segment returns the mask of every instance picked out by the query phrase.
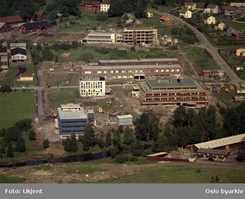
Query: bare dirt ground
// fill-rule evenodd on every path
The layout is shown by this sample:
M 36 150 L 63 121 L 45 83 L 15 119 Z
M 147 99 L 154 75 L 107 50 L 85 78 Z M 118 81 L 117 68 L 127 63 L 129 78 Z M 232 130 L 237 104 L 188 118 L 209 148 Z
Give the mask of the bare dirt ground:
M 183 166 L 199 168 L 203 170 L 218 169 L 245 169 L 245 164 L 233 164 L 222 162 L 195 161 L 197 162 L 178 163 L 176 162 L 161 162 L 144 165 L 130 165 L 106 164 L 102 163 L 95 166 L 106 170 L 102 172 L 97 172 L 85 174 L 75 174 L 77 173 L 67 174 L 66 172 L 67 164 L 46 164 L 46 166 L 50 166 L 50 170 L 44 170 L 37 168 L 40 166 L 28 166 L 20 167 L 16 169 L 11 169 L 7 171 L 3 171 L 2 169 L 1 173 L 11 176 L 19 177 L 23 177 L 27 179 L 24 183 L 60 183 L 58 182 L 66 183 L 73 182 L 78 183 L 82 183 L 87 182 L 94 183 L 106 179 L 116 179 L 125 176 L 136 174 L 145 169 L 151 167 L 177 166 Z

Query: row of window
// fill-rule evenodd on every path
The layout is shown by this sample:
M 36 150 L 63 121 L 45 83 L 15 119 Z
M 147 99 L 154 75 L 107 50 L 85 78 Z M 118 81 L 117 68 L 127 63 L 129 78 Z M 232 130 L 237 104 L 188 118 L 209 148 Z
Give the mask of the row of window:
M 146 72 L 180 72 L 183 70 L 181 69 L 153 69 L 151 70 L 119 70 L 113 71 L 115 70 L 107 71 L 84 71 L 84 74 L 89 74 L 94 73 L 92 74 L 101 73 L 112 73 L 110 74 L 117 73 L 132 73 L 143 72 L 141 73 Z

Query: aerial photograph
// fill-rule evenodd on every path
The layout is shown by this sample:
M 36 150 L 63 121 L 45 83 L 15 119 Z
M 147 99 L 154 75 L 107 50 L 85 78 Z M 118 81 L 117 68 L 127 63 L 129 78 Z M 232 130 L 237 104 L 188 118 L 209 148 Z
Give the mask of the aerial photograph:
M 0 0 L 0 183 L 47 184 L 70 183 L 185 183 L 245 183 L 245 0 L 229 1 L 225 0 L 67 0 Z

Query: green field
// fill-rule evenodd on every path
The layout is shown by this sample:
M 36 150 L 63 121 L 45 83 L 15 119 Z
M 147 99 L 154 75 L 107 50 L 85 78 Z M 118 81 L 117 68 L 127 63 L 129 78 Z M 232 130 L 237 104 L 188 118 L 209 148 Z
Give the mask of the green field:
M 19 71 L 20 70 L 16 67 L 12 66 L 10 66 L 8 71 L 6 75 L 5 74 L 5 78 L 11 78 L 17 75 Z
M 219 175 L 220 183 L 245 183 L 245 169 L 241 169 L 237 170 L 233 169 L 206 169 L 208 170 L 203 169 L 193 168 L 182 166 L 163 166 L 161 167 L 154 167 L 148 168 L 142 171 L 138 174 L 134 174 L 129 176 L 122 177 L 118 179 L 108 179 L 100 181 L 100 183 L 210 183 L 212 178 L 217 178 L 215 177 Z
M 9 93 L 0 93 L 0 105 L 1 103 L 0 110 L 0 116 L 1 114 L 0 121 L 0 128 L 7 128 L 12 126 L 18 121 L 27 118 L 32 117 L 36 112 L 35 107 L 36 109 L 36 102 L 34 93 L 26 89 L 24 93 L 21 89 L 20 91 L 13 91 Z
M 48 95 L 50 102 L 50 106 L 51 108 L 55 108 L 60 107 L 61 104 L 74 103 L 78 102 L 78 100 L 82 100 L 79 98 L 79 94 L 78 89 L 62 89 L 59 91 Z
M 26 179 L 25 178 L 11 177 L 4 175 L 0 175 L 0 183 L 21 183 L 25 181 Z
M 233 97 L 238 94 L 235 93 L 235 91 L 226 92 L 222 91 L 218 93 L 212 93 L 212 95 L 222 102 L 224 103 L 229 107 L 235 107 L 239 105 L 241 103 L 239 102 L 233 102 Z
M 65 170 L 66 173 L 72 173 L 85 174 L 97 172 L 102 172 L 107 170 L 105 169 L 103 169 L 99 167 L 84 165 L 79 165 L 75 164 L 75 166 L 73 163 L 69 163 L 68 162 L 67 167 Z
M 220 69 L 219 67 L 214 61 L 207 51 L 206 52 L 203 48 L 195 47 L 188 47 L 186 48 L 182 48 L 182 50 L 185 54 L 186 52 L 186 57 L 187 57 L 189 61 L 191 61 L 197 73 L 199 73 L 203 70 Z

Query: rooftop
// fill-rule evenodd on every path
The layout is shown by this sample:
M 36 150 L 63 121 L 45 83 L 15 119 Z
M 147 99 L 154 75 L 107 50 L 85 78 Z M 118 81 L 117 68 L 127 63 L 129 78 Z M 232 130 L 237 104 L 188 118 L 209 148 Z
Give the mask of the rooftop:
M 87 118 L 85 114 L 84 108 L 77 104 L 68 104 L 64 105 L 61 105 L 61 108 L 56 109 L 58 110 L 58 114 L 60 119 L 80 119 Z
M 98 60 L 98 63 L 103 63 L 101 64 L 110 63 L 131 63 L 136 62 L 140 63 L 145 62 L 160 62 L 165 61 L 169 62 L 174 61 L 180 61 L 176 58 L 155 58 L 151 59 L 131 59 L 115 60 Z
M 10 24 L 14 23 L 18 23 L 23 22 L 23 19 L 19 16 L 21 15 L 15 15 L 13 16 L 1 17 L 0 20 L 0 22 Z
M 128 69 L 126 70 L 135 69 L 146 69 L 150 68 L 155 69 L 167 69 L 171 68 L 172 69 L 176 68 L 178 69 L 182 69 L 182 67 L 178 64 L 173 64 L 169 65 L 165 64 L 166 65 L 133 65 L 133 68 L 132 65 L 122 65 L 108 66 L 92 65 L 82 67 L 83 70 L 100 70 L 98 69 L 105 70 L 113 70 L 117 69 L 119 70 Z
M 245 134 L 241 134 L 239 135 L 231 136 L 223 138 L 210 141 L 199 143 L 195 144 L 196 147 L 200 149 L 201 148 L 210 148 L 210 149 L 219 147 L 227 145 L 241 142 L 245 137 Z
M 230 151 L 226 150 L 222 150 L 212 149 L 200 148 L 198 151 L 198 153 L 206 153 L 218 155 L 225 155 Z
M 20 73 L 20 77 L 33 77 L 35 75 L 32 73 Z
M 158 30 L 154 27 L 128 27 L 123 29 L 125 30 L 123 31 L 130 30 Z
M 115 116 L 119 119 L 123 119 L 132 118 L 134 117 L 130 114 L 126 115 L 117 115 Z
M 17 48 L 11 49 L 11 55 L 17 55 L 18 54 L 27 55 L 27 54 L 26 50 L 18 47 Z
M 191 89 L 200 90 L 204 90 L 200 84 L 194 80 L 188 79 L 158 79 L 156 80 L 147 80 L 143 82 L 140 82 L 139 84 L 143 90 L 144 89 L 145 91 L 162 90 L 168 90 L 187 89 Z
M 36 22 L 28 23 L 21 25 L 23 26 L 27 29 L 32 29 L 42 27 L 40 28 L 45 28 L 51 26 L 51 24 L 47 21 L 39 21 L 41 22 Z

